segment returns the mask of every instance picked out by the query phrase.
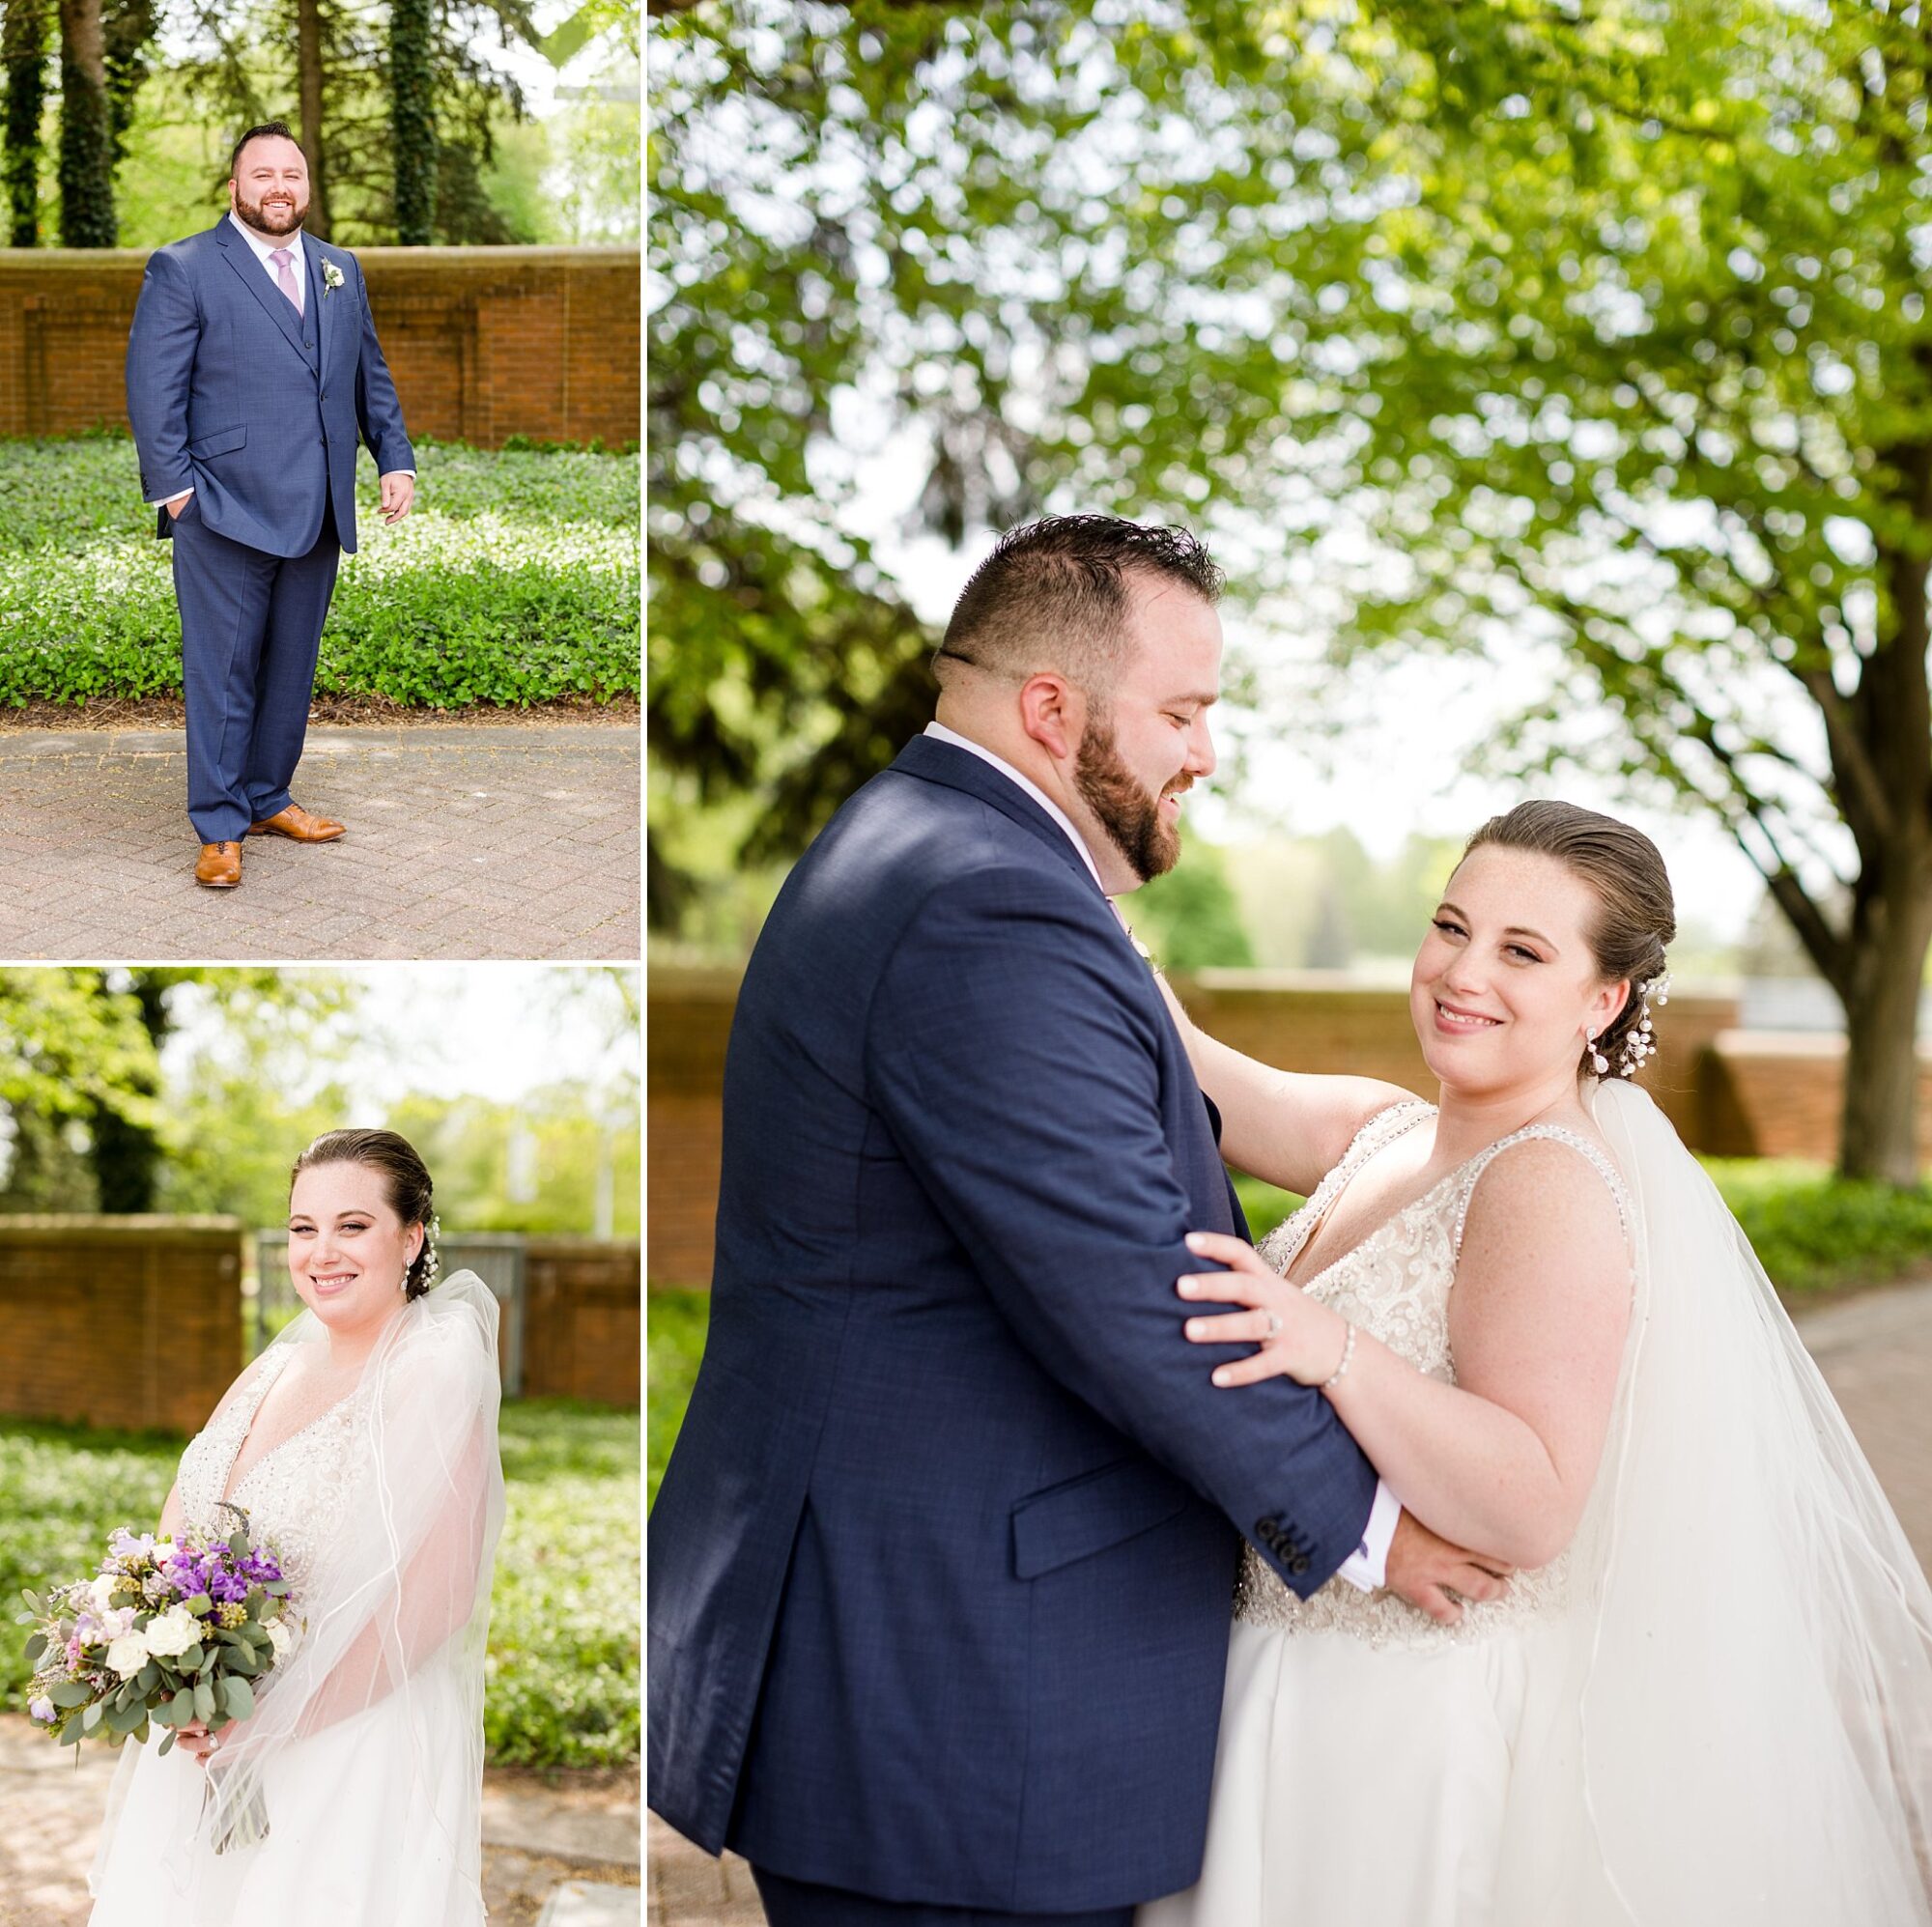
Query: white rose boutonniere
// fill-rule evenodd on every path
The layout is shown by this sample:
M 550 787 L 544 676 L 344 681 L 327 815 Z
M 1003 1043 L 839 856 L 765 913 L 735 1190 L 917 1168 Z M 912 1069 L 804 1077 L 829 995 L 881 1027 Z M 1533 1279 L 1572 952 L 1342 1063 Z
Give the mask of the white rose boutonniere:
M 333 262 L 324 259 L 321 270 L 324 284 L 323 298 L 327 298 L 328 295 L 345 284 L 345 277 L 339 268 Z

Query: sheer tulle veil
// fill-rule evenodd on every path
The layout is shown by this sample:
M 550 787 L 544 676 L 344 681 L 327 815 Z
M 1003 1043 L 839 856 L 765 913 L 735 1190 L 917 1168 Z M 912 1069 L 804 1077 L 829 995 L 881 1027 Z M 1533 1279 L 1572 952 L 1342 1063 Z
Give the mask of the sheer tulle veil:
M 380 1718 L 385 1805 L 423 1815 L 438 1837 L 413 1840 L 412 1850 L 456 1867 L 474 1891 L 479 1863 L 485 1658 L 491 1580 L 504 1505 L 498 1440 L 497 1306 L 477 1275 L 462 1270 L 391 1318 L 361 1372 L 343 1526 L 320 1547 L 294 1596 L 302 1625 L 296 1646 L 262 1686 L 254 1715 L 226 1734 L 208 1771 L 208 1795 L 199 1826 L 168 1853 L 164 1875 L 213 1902 L 244 1848 L 296 1787 L 303 1798 L 329 1799 L 304 1763 L 324 1759 L 305 1744 L 319 1736 L 346 1735 L 365 1716 Z M 325 1344 L 327 1333 L 306 1311 L 273 1341 L 276 1347 Z M 211 1852 L 215 1839 L 231 1843 L 219 1864 Z M 112 1834 L 118 1799 L 112 1802 L 101 1852 Z
M 1594 1086 L 1593 1112 L 1632 1193 L 1636 1284 L 1631 1329 L 1604 1466 L 1575 1545 L 1576 1605 L 1557 1629 L 1513 1772 L 1503 1920 L 1680 1927 L 1924 1923 L 1932 1914 L 1932 1592 L 1864 1457 L 1721 1196 L 1648 1095 L 1626 1081 Z

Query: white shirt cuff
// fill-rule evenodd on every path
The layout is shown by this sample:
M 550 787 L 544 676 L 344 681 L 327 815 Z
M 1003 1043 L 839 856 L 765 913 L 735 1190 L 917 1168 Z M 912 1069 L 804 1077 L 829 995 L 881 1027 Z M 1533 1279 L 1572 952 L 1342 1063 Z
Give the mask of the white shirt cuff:
M 162 505 L 176 499 L 178 496 L 186 496 L 195 492 L 191 485 L 187 490 L 175 492 L 177 494 L 160 497 L 147 498 L 148 505 Z
M 1358 1548 L 1338 1568 L 1338 1575 L 1364 1592 L 1378 1590 L 1385 1584 L 1387 1557 L 1401 1510 L 1401 1501 L 1378 1479 L 1371 1513 Z

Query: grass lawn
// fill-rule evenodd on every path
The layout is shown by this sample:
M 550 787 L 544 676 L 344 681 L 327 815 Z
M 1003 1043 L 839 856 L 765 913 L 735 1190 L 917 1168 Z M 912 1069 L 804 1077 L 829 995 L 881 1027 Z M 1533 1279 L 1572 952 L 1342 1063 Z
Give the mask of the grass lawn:
M 418 494 L 412 514 L 392 528 L 380 522 L 373 463 L 357 464 L 358 550 L 343 561 L 321 649 L 317 692 L 439 709 L 571 700 L 598 703 L 639 693 L 639 465 L 634 457 L 582 452 L 482 451 L 455 444 L 418 444 Z M 61 440 L 0 440 L 0 706 L 179 694 L 181 649 L 168 544 L 155 539 L 155 511 L 143 505 L 132 440 L 100 435 Z
M 612 1766 L 635 1760 L 639 1750 L 639 1550 L 637 1533 L 638 1414 L 559 1400 L 506 1403 L 500 1431 L 508 1506 L 493 1593 L 484 1735 L 492 1762 L 536 1766 Z M 184 1441 L 170 1435 L 119 1433 L 0 1420 L 0 1594 L 17 1603 L 20 1588 L 92 1573 L 115 1524 L 152 1529 L 174 1474 Z M 0 1709 L 24 1712 L 23 1628 L 0 1639 Z
M 1791 1310 L 1840 1291 L 1891 1282 L 1932 1259 L 1932 1185 L 1902 1193 L 1882 1184 L 1841 1181 L 1825 1166 L 1792 1160 L 1702 1159 Z M 655 1288 L 649 1295 L 649 1493 L 653 1500 L 688 1400 L 702 1348 L 709 1295 L 704 1291 Z M 1241 1175 L 1235 1181 L 1257 1242 L 1301 1201 L 1293 1195 Z

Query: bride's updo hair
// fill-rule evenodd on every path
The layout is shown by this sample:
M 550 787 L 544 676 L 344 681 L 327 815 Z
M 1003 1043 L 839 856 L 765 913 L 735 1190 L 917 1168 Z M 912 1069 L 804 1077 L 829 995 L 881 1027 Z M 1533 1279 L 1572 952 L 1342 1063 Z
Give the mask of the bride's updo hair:
M 411 1301 L 427 1293 L 437 1275 L 439 1261 L 435 1246 L 433 1186 L 427 1168 L 410 1142 L 391 1130 L 372 1129 L 341 1129 L 319 1136 L 298 1158 L 291 1171 L 291 1190 L 300 1172 L 322 1165 L 347 1163 L 368 1167 L 384 1176 L 388 1204 L 405 1226 L 419 1224 L 424 1228 L 424 1240 L 405 1278 L 405 1298 Z
M 1650 837 L 1619 820 L 1560 801 L 1532 799 L 1489 821 L 1470 837 L 1463 857 L 1487 845 L 1552 856 L 1593 890 L 1600 911 L 1585 935 L 1604 980 L 1629 979 L 1632 989 L 1622 1008 L 1594 1045 L 1608 1063 L 1607 1076 L 1631 1077 L 1641 1055 L 1630 1049 L 1633 1034 L 1648 1014 L 1641 987 L 1664 972 L 1666 948 L 1676 934 L 1673 894 L 1662 858 Z M 1584 1051 L 1578 1069 L 1588 1067 L 1590 1052 Z

